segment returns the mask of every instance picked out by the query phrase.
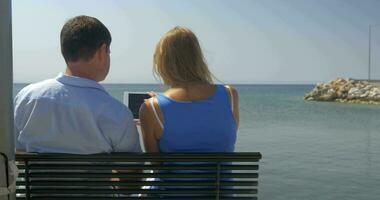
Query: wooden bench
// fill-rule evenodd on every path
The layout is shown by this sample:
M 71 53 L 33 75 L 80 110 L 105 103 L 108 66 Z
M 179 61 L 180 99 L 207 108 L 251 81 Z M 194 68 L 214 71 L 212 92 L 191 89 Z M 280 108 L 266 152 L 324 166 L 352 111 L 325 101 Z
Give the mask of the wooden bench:
M 59 154 L 41 154 L 29 153 L 15 155 L 20 174 L 17 183 L 17 200 L 33 200 L 68 199 L 72 200 L 87 199 L 147 199 L 151 200 L 174 199 L 195 199 L 200 200 L 223 199 L 240 200 L 257 199 L 258 173 L 258 162 L 261 158 L 261 153 L 163 153 L 159 154 L 147 153 L 136 154 L 130 153 L 120 153 L 85 155 Z M 116 181 L 111 178 L 130 179 L 125 181 Z

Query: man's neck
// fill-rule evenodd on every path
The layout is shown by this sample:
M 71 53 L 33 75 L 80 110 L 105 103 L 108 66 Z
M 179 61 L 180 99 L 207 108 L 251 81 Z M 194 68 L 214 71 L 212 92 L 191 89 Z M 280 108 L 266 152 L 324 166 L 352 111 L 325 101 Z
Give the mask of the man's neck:
M 65 75 L 72 76 L 74 76 L 88 79 L 92 80 L 97 81 L 91 74 L 87 73 L 83 73 L 78 71 L 74 71 L 72 70 L 68 67 L 67 66 L 65 73 Z

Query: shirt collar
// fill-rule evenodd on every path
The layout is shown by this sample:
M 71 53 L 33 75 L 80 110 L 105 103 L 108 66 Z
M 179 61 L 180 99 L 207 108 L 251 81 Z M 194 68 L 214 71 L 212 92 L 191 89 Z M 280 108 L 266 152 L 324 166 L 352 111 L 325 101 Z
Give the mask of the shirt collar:
M 102 86 L 97 82 L 93 80 L 85 78 L 74 76 L 69 76 L 62 73 L 60 73 L 56 78 L 57 81 L 63 84 L 68 85 L 79 87 L 93 88 L 105 91 L 104 87 Z

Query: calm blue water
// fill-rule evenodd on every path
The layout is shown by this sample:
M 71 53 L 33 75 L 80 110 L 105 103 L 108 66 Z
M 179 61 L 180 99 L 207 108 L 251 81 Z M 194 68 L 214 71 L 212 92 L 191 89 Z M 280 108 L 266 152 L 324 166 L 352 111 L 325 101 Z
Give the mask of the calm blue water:
M 376 200 L 380 199 L 380 106 L 346 104 L 314 102 L 308 102 L 303 100 L 304 93 L 310 90 L 313 86 L 309 85 L 242 85 L 237 87 L 240 97 L 241 126 L 238 134 L 237 151 L 260 151 L 263 155 L 260 171 L 259 188 L 259 200 L 269 200 L 298 199 L 302 200 L 311 199 L 325 200 L 329 199 Z M 104 86 L 115 98 L 122 100 L 123 91 L 163 91 L 158 85 L 109 84 Z M 14 94 L 25 85 L 19 84 L 14 84 Z

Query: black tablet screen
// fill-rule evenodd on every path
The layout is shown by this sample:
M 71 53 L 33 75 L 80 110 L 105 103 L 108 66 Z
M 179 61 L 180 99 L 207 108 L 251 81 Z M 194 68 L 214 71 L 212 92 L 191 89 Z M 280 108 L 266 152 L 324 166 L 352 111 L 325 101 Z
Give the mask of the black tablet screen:
M 132 112 L 135 119 L 138 119 L 139 117 L 139 111 L 140 107 L 144 101 L 145 99 L 149 99 L 150 97 L 150 95 L 146 93 L 129 93 L 128 98 L 128 106 L 129 108 Z

